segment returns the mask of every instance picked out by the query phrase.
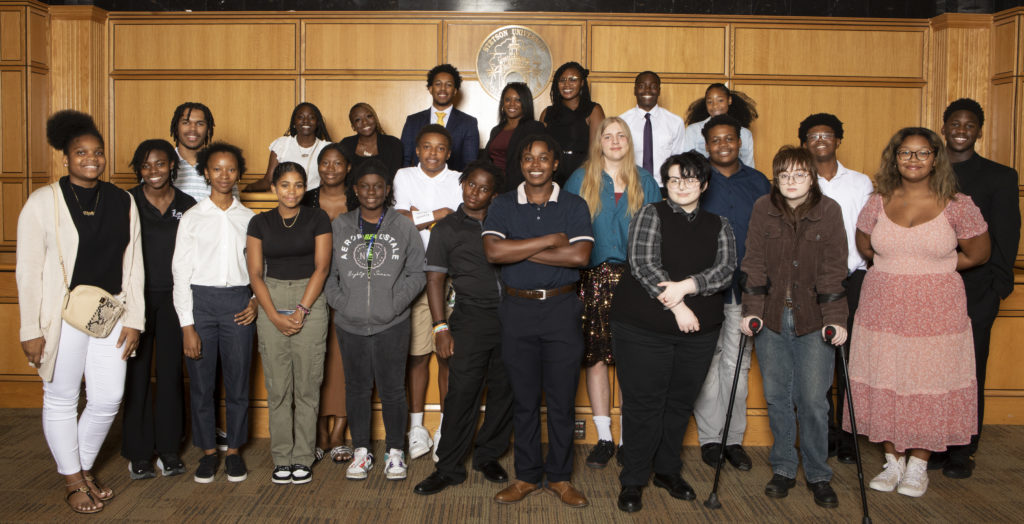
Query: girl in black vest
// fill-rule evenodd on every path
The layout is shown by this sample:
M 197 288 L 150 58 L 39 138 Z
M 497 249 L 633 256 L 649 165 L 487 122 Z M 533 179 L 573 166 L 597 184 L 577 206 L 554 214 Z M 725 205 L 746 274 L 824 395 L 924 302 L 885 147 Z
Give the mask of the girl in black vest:
M 629 513 L 641 510 L 641 491 L 654 469 L 654 484 L 667 490 L 675 499 L 694 500 L 695 492 L 681 477 L 681 446 L 689 418 L 712 359 L 723 318 L 723 293 L 731 284 L 736 262 L 735 238 L 728 220 L 700 209 L 700 195 L 707 189 L 712 167 L 700 153 L 690 152 L 668 158 L 660 171 L 669 199 L 644 206 L 630 224 L 627 256 L 629 269 L 623 276 L 614 296 L 610 316 L 615 344 L 613 349 L 623 396 L 623 427 L 630 429 L 624 441 L 624 457 L 618 508 Z

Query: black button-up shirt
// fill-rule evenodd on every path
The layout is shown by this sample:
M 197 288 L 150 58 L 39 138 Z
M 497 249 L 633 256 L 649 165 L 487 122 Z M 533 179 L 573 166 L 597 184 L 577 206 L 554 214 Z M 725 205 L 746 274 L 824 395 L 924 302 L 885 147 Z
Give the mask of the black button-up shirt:
M 501 287 L 498 267 L 488 262 L 485 255 L 481 235 L 484 225 L 479 221 L 465 214 L 461 203 L 457 210 L 437 223 L 431 231 L 431 240 L 426 252 L 426 271 L 447 274 L 451 277 L 456 296 L 456 308 L 461 303 L 479 307 L 496 308 L 500 298 Z
M 196 200 L 174 186 L 174 199 L 164 214 L 148 201 L 143 191 L 143 183 L 129 190 L 134 199 L 139 212 L 145 273 L 145 292 L 158 292 L 171 291 L 173 287 L 173 280 L 171 272 L 171 262 L 175 246 L 175 242 L 178 225 L 183 213 L 196 204 Z

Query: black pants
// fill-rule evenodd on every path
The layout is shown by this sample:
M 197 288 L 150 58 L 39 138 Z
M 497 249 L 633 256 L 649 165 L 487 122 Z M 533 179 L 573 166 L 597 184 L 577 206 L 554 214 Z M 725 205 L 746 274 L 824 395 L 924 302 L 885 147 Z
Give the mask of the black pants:
M 833 405 L 831 389 L 826 393 L 829 408 L 828 415 L 828 430 L 829 442 L 838 442 L 840 446 L 848 446 L 852 449 L 854 435 L 843 430 L 843 423 L 842 419 L 846 397 L 846 379 L 844 375 L 844 369 L 841 352 L 835 351 L 836 397 L 835 407 Z M 844 282 L 844 286 L 846 290 L 849 313 L 848 312 L 847 327 L 848 335 L 852 333 L 855 313 L 858 307 L 862 284 L 866 273 L 866 270 L 857 270 L 850 274 Z M 849 336 L 844 345 L 847 361 L 849 358 L 850 340 Z
M 550 483 L 571 480 L 572 469 L 575 398 L 580 373 L 579 364 L 584 351 L 581 325 L 582 303 L 574 292 L 543 300 L 534 300 L 510 296 L 503 297 L 499 310 L 502 326 L 502 356 L 514 394 L 513 420 L 515 433 L 515 469 L 518 480 L 538 484 L 545 476 Z M 545 461 L 541 448 L 540 411 L 542 393 L 547 407 L 548 453 Z
M 682 444 L 688 422 L 710 366 L 718 339 L 720 328 L 692 335 L 669 335 L 657 333 L 623 322 L 612 322 L 616 368 L 623 396 L 623 426 L 629 428 L 629 438 L 624 440 L 624 465 L 619 477 L 622 486 L 645 486 L 652 472 L 672 476 L 679 475 L 682 467 Z
M 404 449 L 408 418 L 405 381 L 410 339 L 410 319 L 407 318 L 390 327 L 372 335 L 358 335 L 344 330 L 341 326 L 335 325 L 345 373 L 346 409 L 354 448 L 371 448 L 371 398 L 375 383 L 382 406 L 382 417 L 385 429 L 385 447 L 389 449 Z
M 958 446 L 949 446 L 948 450 L 951 458 L 965 459 L 977 452 L 984 416 L 985 384 L 990 342 L 991 329 L 998 313 L 1000 298 L 987 283 L 980 285 L 965 281 L 965 285 L 967 300 L 967 311 L 972 323 L 975 358 L 978 402 L 978 424 L 977 433 L 973 436 L 969 444 Z
M 135 357 L 127 360 L 123 413 L 122 456 L 131 461 L 146 461 L 152 458 L 154 451 L 159 455 L 178 455 L 183 429 L 184 411 L 182 353 L 182 333 L 172 298 L 170 290 L 163 292 L 146 293 L 146 324 Z M 155 354 L 156 393 L 150 385 L 150 372 Z
M 502 358 L 501 347 L 501 326 L 496 308 L 482 308 L 458 303 L 448 321 L 454 343 L 454 353 L 448 361 L 449 379 L 441 432 L 444 437 L 439 448 L 437 470 L 460 482 L 467 477 L 463 460 L 471 446 L 477 425 L 480 404 L 485 384 L 487 388 L 485 417 L 482 425 L 476 435 L 473 462 L 474 467 L 498 459 L 507 451 L 512 430 L 512 391 Z

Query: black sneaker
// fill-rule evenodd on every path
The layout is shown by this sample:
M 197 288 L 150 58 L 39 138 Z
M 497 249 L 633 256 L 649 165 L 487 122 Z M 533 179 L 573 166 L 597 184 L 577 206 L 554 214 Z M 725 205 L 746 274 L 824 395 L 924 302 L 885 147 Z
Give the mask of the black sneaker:
M 310 482 L 312 479 L 312 472 L 310 468 L 304 465 L 291 465 L 292 484 L 304 484 Z
M 783 498 L 787 496 L 789 490 L 795 486 L 795 479 L 789 478 L 779 474 L 773 474 L 772 479 L 765 485 L 765 495 L 771 498 Z
M 157 459 L 157 468 L 159 468 L 163 476 L 173 476 L 185 473 L 186 468 L 183 462 L 178 455 L 169 454 L 161 456 Z
M 204 455 L 200 460 L 195 472 L 194 477 L 195 482 L 204 484 L 212 482 L 219 464 L 219 458 L 216 453 L 208 455 Z
M 228 441 L 226 431 L 217 428 L 216 431 L 215 442 L 218 450 L 223 452 L 229 449 Z
M 129 468 L 130 478 L 133 480 L 137 480 L 153 478 L 156 476 L 152 463 L 148 460 L 143 461 L 129 461 Z
M 604 440 L 599 440 L 587 457 L 586 464 L 588 467 L 600 469 L 606 467 L 609 461 L 615 455 L 615 446 L 612 441 Z
M 277 484 L 291 484 L 293 481 L 291 467 L 287 466 L 275 466 L 271 478 L 272 483 Z
M 812 492 L 814 501 L 819 506 L 829 508 L 834 508 L 838 506 L 838 499 L 836 494 L 830 485 L 830 481 L 820 481 L 822 482 L 808 483 L 807 485 L 808 489 Z
M 233 454 L 227 455 L 225 459 L 225 467 L 227 475 L 227 479 L 232 482 L 240 482 L 246 480 L 247 476 L 247 470 L 244 462 L 240 454 Z

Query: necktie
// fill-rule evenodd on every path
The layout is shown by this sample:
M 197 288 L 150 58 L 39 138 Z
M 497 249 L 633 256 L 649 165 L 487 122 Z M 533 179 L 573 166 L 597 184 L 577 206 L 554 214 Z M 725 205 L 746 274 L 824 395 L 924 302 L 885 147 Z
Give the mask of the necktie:
M 437 123 L 442 126 L 446 125 L 445 124 L 444 120 L 446 115 L 446 113 L 442 111 L 435 112 L 436 116 L 437 114 Z
M 643 134 L 643 150 L 642 167 L 649 172 L 654 173 L 653 156 L 653 137 L 651 119 L 650 113 L 646 113 Z

